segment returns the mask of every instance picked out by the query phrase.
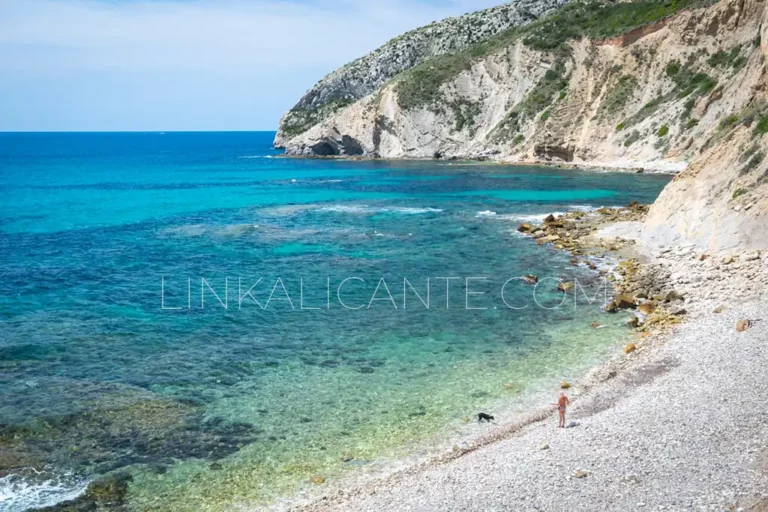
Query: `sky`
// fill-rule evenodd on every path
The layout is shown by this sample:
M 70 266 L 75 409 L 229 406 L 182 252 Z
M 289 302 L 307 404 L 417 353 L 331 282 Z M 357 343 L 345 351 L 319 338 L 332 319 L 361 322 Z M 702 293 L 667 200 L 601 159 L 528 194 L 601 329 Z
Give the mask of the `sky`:
M 311 86 L 330 71 L 370 51 L 402 32 L 443 18 L 499 4 L 500 0 L 53 0 L 0 0 L 0 131 L 134 131 L 211 130 L 274 130 L 280 117 Z

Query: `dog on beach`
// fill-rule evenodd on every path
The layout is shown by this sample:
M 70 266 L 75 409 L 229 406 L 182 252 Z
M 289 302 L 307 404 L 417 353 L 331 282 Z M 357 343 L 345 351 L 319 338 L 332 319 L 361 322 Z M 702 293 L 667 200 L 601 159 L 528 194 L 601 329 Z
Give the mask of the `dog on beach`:
M 485 421 L 489 422 L 495 419 L 494 416 L 482 412 L 478 414 L 478 421 L 481 422 L 485 420 Z

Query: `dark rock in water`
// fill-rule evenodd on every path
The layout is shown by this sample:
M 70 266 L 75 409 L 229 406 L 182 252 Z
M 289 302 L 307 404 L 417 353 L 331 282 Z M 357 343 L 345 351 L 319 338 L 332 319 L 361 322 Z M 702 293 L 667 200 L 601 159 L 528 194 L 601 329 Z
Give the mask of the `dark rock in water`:
M 191 406 L 196 407 L 201 407 L 206 405 L 205 400 L 195 397 L 190 397 L 177 397 L 177 401 L 182 404 Z
M 415 411 L 408 414 L 409 417 L 413 417 L 424 416 L 426 415 L 426 411 L 422 410 L 418 410 L 420 411 Z
M 363 366 L 358 368 L 358 371 L 361 373 L 367 374 L 374 373 L 375 369 L 369 366 Z
M 484 391 L 476 391 L 472 393 L 471 394 L 470 396 L 474 398 L 481 398 L 486 397 L 490 395 L 488 392 Z
M 89 484 L 84 494 L 73 500 L 62 502 L 50 507 L 35 509 L 39 512 L 94 512 L 104 510 L 124 510 L 125 500 L 129 482 L 133 479 L 130 475 L 122 473 L 104 477 Z
M 256 440 L 262 431 L 247 423 L 228 422 L 220 417 L 204 419 L 202 409 L 176 401 L 144 398 L 117 408 L 98 408 L 80 413 L 40 419 L 48 427 L 41 429 L 22 426 L 0 425 L 0 440 L 3 444 L 2 454 L 24 454 L 21 460 L 28 468 L 47 464 L 77 472 L 92 472 L 95 467 L 97 475 L 112 472 L 128 466 L 143 464 L 159 468 L 181 460 L 192 458 L 215 460 L 224 458 Z M 3 466 L 17 464 L 10 459 L 6 465 L 0 457 Z
M 534 229 L 532 225 L 528 223 L 522 223 L 517 229 L 518 232 L 527 233 L 531 233 Z
M 215 462 L 209 465 L 209 469 L 212 470 L 217 471 L 223 469 L 223 468 L 222 464 Z
M 0 478 L 7 476 L 11 471 L 23 468 L 31 468 L 37 470 L 41 470 L 43 465 L 38 457 L 33 454 L 11 448 L 6 448 L 3 442 L 0 446 Z M 0 437 L 0 444 L 2 441 L 2 437 Z
M 162 464 L 152 464 L 147 468 L 149 469 L 156 474 L 165 474 L 167 471 L 167 466 Z
M 338 367 L 340 363 L 336 360 L 326 360 L 322 362 L 321 362 L 319 366 L 323 367 L 332 368 Z

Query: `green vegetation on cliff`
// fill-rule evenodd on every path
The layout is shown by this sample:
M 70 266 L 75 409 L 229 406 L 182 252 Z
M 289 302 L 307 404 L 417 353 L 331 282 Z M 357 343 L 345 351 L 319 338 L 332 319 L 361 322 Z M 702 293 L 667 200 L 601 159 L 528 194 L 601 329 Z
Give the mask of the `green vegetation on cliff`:
M 463 51 L 439 55 L 395 77 L 399 105 L 406 110 L 422 107 L 441 100 L 440 87 L 463 71 L 470 69 L 473 63 L 519 42 L 534 50 L 550 52 L 561 55 L 569 52 L 568 41 L 582 38 L 601 39 L 621 35 L 641 26 L 660 20 L 682 9 L 704 5 L 703 0 L 640 0 L 616 3 L 593 0 L 579 0 L 566 5 L 552 14 L 521 28 L 508 29 L 485 41 L 473 45 Z
M 330 102 L 317 109 L 308 109 L 295 107 L 290 111 L 293 116 L 292 122 L 284 124 L 282 129 L 285 134 L 290 137 L 303 133 L 319 122 L 354 102 L 351 100 L 338 99 Z
M 622 127 L 628 127 L 639 123 L 653 114 L 664 104 L 675 99 L 690 97 L 683 106 L 683 118 L 688 117 L 695 104 L 695 98 L 709 93 L 717 86 L 717 81 L 707 74 L 696 70 L 697 65 L 696 54 L 692 54 L 685 66 L 676 61 L 669 62 L 665 69 L 665 74 L 674 82 L 674 89 L 664 94 L 660 94 L 647 103 L 631 116 L 621 123 Z
M 627 102 L 632 96 L 638 84 L 637 79 L 631 75 L 622 75 L 615 84 L 606 94 L 599 108 L 599 115 L 603 117 L 612 115 L 621 110 Z
M 731 68 L 736 71 L 742 68 L 746 63 L 747 59 L 741 53 L 741 45 L 736 45 L 727 52 L 720 50 L 712 55 L 708 61 L 711 67 Z
M 525 99 L 512 108 L 494 130 L 493 139 L 498 140 L 511 139 L 518 131 L 522 122 L 533 117 L 551 104 L 557 94 L 569 84 L 565 75 L 565 66 L 562 60 L 557 60 L 551 68 L 547 70 L 539 81 L 529 92 Z M 542 121 L 546 121 L 549 116 L 548 110 L 542 114 Z
M 570 40 L 586 37 L 599 40 L 624 34 L 634 29 L 660 20 L 680 10 L 702 4 L 697 0 L 645 0 L 616 3 L 591 0 L 574 2 L 563 7 L 544 19 L 527 27 L 528 33 L 524 39 L 525 45 L 538 50 L 552 50 L 563 46 Z

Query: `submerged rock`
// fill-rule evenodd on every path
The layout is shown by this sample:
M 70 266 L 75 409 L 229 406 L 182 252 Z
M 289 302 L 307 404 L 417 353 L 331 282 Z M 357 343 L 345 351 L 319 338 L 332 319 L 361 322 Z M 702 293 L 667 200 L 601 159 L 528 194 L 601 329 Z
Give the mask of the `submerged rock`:
M 35 509 L 39 512 L 93 512 L 103 510 L 123 510 L 129 483 L 133 478 L 125 472 L 104 477 L 89 484 L 85 492 L 76 499 L 62 502 L 50 507 Z
M 249 423 L 229 422 L 220 417 L 204 418 L 204 408 L 171 400 L 143 397 L 114 407 L 115 396 L 87 411 L 39 419 L 36 424 L 22 425 L 0 425 L 0 440 L 4 448 L 0 452 L 23 454 L 24 464 L 32 463 L 87 473 L 106 474 L 137 464 L 159 467 L 192 458 L 216 461 L 233 453 L 257 439 L 261 431 Z

